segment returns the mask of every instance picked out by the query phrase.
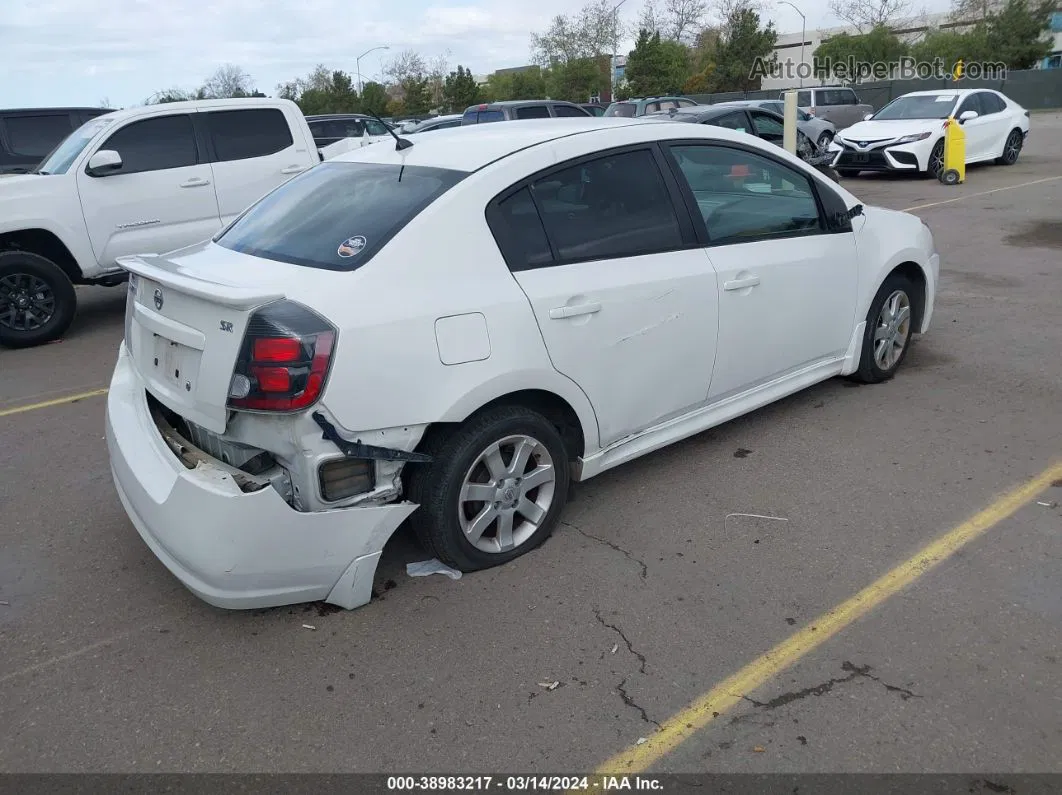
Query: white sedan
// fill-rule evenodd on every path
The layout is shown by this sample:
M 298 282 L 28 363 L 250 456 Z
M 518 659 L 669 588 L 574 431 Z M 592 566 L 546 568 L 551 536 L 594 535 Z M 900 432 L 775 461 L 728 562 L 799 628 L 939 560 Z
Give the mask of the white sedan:
M 867 205 L 788 152 L 743 133 L 707 125 L 660 124 L 642 120 L 563 119 L 464 128 L 356 150 L 310 169 L 259 201 L 212 241 L 166 255 L 123 259 L 131 274 L 124 335 L 108 398 L 106 432 L 117 493 L 144 542 L 191 591 L 217 607 L 250 608 L 322 599 L 351 609 L 369 601 L 377 561 L 389 537 L 407 518 L 430 556 L 466 572 L 502 564 L 540 545 L 557 525 L 571 485 L 837 375 L 876 383 L 894 376 L 914 336 L 930 327 L 940 267 L 931 232 L 917 216 Z
M 979 89 L 911 92 L 893 100 L 876 113 L 838 133 L 829 149 L 837 155 L 831 164 L 843 176 L 854 176 L 863 171 L 905 171 L 938 177 L 943 166 L 944 137 L 947 121 L 951 116 L 964 126 L 967 164 L 993 160 L 1000 164 L 1011 165 L 1016 162 L 1030 130 L 1030 112 L 998 91 Z

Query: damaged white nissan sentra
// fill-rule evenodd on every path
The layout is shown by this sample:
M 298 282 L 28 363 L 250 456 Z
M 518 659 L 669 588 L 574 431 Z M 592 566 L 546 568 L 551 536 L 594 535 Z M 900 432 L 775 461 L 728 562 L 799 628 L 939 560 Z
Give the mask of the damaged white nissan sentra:
M 940 262 L 929 230 L 916 216 L 869 206 L 777 146 L 726 128 L 629 120 L 524 121 L 442 131 L 420 141 L 376 144 L 322 163 L 270 193 L 209 242 L 169 254 L 124 259 L 130 278 L 125 333 L 107 402 L 107 437 L 118 495 L 146 544 L 189 589 L 212 605 L 249 608 L 323 599 L 349 609 L 368 602 L 377 561 L 390 535 L 408 518 L 429 554 L 465 572 L 504 563 L 540 545 L 557 524 L 572 480 L 582 480 L 836 375 L 878 382 L 895 374 L 914 335 L 930 326 Z

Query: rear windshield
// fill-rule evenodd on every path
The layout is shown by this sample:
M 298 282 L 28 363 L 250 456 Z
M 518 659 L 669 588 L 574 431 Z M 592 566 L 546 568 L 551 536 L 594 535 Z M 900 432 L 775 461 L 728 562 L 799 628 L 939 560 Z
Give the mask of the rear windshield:
M 500 110 L 485 110 L 481 111 L 471 110 L 463 114 L 462 124 L 472 124 L 504 121 L 504 112 Z
M 605 111 L 604 116 L 609 117 L 626 117 L 628 118 L 636 116 L 637 108 L 634 103 L 612 103 Z
M 214 240 L 217 244 L 232 250 L 267 259 L 303 266 L 338 271 L 352 271 L 362 266 L 387 242 L 429 204 L 466 176 L 466 172 L 418 166 L 340 162 L 326 162 L 313 167 L 265 196 Z

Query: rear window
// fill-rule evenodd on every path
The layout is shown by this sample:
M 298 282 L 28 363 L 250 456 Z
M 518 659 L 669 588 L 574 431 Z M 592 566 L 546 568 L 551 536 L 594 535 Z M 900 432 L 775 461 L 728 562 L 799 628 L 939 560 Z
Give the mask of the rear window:
M 609 106 L 604 115 L 608 117 L 620 117 L 631 118 L 636 116 L 637 109 L 635 105 L 631 103 L 614 103 Z
M 461 124 L 472 124 L 504 121 L 504 113 L 500 110 L 485 110 L 479 111 L 475 110 L 465 111 Z
M 320 164 L 289 181 L 260 200 L 215 239 L 216 243 L 231 250 L 280 262 L 335 271 L 350 271 L 359 268 L 422 210 L 465 176 L 465 172 L 419 166 L 334 162 Z

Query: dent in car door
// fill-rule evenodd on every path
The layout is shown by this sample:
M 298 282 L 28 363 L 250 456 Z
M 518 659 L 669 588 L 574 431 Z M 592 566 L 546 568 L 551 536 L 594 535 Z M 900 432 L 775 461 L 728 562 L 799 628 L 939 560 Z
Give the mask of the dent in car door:
M 688 212 L 672 202 L 673 178 L 662 170 L 654 148 L 642 148 L 607 154 L 555 169 L 499 197 L 488 214 L 493 233 L 532 308 L 554 367 L 577 383 L 589 399 L 597 415 L 602 446 L 702 405 L 710 382 L 716 344 L 718 296 L 715 275 L 703 250 L 696 244 Z
M 714 402 L 815 364 L 844 356 L 853 330 L 857 288 L 857 251 L 850 225 L 847 232 L 828 233 L 810 177 L 771 157 L 739 147 L 697 144 L 673 144 L 669 148 L 675 171 L 683 177 L 688 202 L 697 208 L 719 285 L 719 327 L 718 352 L 708 399 Z
M 136 120 L 112 133 L 96 150 L 116 150 L 124 163 L 119 171 L 96 177 L 89 176 L 82 167 L 75 179 L 93 251 L 100 264 L 106 269 L 115 265 L 115 258 L 129 254 L 166 252 L 209 239 L 221 226 L 210 166 L 200 157 L 191 114 L 181 113 Z

